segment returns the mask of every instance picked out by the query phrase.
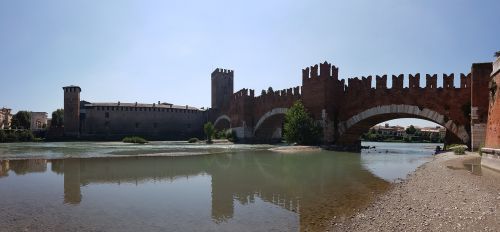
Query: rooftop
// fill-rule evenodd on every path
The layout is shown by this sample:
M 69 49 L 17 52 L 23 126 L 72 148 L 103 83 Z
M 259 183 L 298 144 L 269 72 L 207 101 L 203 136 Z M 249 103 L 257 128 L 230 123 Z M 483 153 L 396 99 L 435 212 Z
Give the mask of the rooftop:
M 184 109 L 195 110 L 199 110 L 198 108 L 186 105 L 176 105 L 168 103 L 162 103 L 158 104 L 154 103 L 155 104 L 137 103 L 126 103 L 116 102 L 114 103 L 84 103 L 85 108 L 86 107 L 118 107 L 116 106 L 125 107 L 133 107 L 154 108 L 165 108 Z

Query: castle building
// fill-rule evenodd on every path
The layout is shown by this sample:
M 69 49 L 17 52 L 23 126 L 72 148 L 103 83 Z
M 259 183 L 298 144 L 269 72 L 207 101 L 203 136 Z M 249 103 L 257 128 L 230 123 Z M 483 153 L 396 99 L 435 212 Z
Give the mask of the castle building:
M 186 105 L 176 105 L 169 103 L 159 102 L 151 104 L 139 103 L 106 102 L 108 103 L 90 102 L 84 101 L 80 99 L 81 88 L 77 86 L 69 86 L 63 87 L 64 93 L 64 136 L 68 137 L 88 139 L 121 139 L 126 136 L 140 136 L 154 140 L 184 140 L 193 137 L 204 138 L 203 126 L 208 120 L 210 111 L 220 109 L 229 104 L 231 98 L 233 94 L 233 79 L 234 71 L 216 68 L 211 74 L 212 108 L 211 110 L 200 109 Z
M 3 107 L 3 108 L 0 109 L 0 129 L 9 129 L 10 127 L 12 118 L 11 109 Z

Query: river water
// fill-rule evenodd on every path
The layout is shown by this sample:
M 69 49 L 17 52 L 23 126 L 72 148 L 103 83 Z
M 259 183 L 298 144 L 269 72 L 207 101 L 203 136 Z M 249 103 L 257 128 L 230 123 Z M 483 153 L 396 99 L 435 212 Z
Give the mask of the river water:
M 147 145 L 134 145 L 119 143 L 102 143 L 78 142 L 74 143 L 32 143 L 0 144 L 0 231 L 319 231 L 329 227 L 332 220 L 352 214 L 355 210 L 367 206 L 377 194 L 387 191 L 393 182 L 405 177 L 419 166 L 432 158 L 433 150 L 438 144 L 363 143 L 363 145 L 377 147 L 358 153 L 348 153 L 328 151 L 318 151 L 294 153 L 281 153 L 267 150 L 273 147 L 267 145 L 191 144 L 180 142 L 154 142 Z

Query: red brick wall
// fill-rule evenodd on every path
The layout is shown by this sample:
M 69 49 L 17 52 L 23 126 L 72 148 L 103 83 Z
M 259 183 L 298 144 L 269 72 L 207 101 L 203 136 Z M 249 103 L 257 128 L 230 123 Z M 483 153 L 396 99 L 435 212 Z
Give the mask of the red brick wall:
M 325 62 L 302 70 L 302 85 L 300 94 L 294 89 L 268 92 L 264 91 L 261 96 L 255 97 L 253 91 L 244 89 L 234 94 L 228 107 L 220 111 L 218 115 L 226 114 L 232 119 L 231 127 L 240 127 L 245 120 L 247 127 L 253 127 L 263 114 L 275 108 L 289 108 L 296 100 L 301 100 L 307 109 L 317 121 L 323 119 L 322 111 L 325 110 L 327 123 L 333 126 L 333 133 L 337 133 L 337 126 L 339 122 L 346 121 L 351 117 L 373 107 L 396 104 L 412 105 L 430 109 L 444 116 L 446 121 L 451 120 L 458 126 L 464 126 L 468 132 L 471 124 L 467 112 L 471 103 L 471 88 L 477 87 L 474 105 L 482 106 L 486 103 L 483 98 L 485 86 L 483 75 L 488 71 L 488 64 L 474 64 L 472 70 L 472 75 L 460 74 L 460 85 L 455 87 L 453 74 L 443 75 L 438 88 L 437 75 L 425 75 L 426 84 L 420 86 L 420 74 L 406 76 L 402 75 L 392 76 L 392 88 L 387 87 L 387 75 L 376 76 L 375 81 L 376 88 L 372 88 L 372 76 L 348 79 L 348 87 L 343 80 L 338 80 L 338 68 Z M 478 111 L 478 115 L 483 119 L 487 118 L 486 110 Z M 404 88 L 403 84 L 404 78 L 409 78 L 410 87 Z M 391 115 L 387 119 L 383 117 L 379 120 L 388 120 L 402 116 Z M 471 82 L 471 77 L 477 77 L 475 82 Z
M 494 69 L 492 73 L 492 79 L 489 85 L 489 106 L 487 127 L 486 132 L 486 136 L 485 147 L 494 148 L 500 148 L 500 58 L 494 63 Z

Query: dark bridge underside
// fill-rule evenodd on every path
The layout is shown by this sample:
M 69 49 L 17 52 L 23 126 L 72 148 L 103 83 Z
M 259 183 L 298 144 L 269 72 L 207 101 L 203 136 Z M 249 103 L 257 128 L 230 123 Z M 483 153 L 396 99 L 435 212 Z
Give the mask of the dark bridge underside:
M 254 141 L 256 142 L 269 143 L 273 143 L 280 142 L 282 138 L 282 134 L 284 121 L 284 114 L 276 114 L 266 119 L 256 130 L 254 134 Z
M 438 124 L 444 127 L 445 125 L 439 123 L 424 117 L 417 115 L 408 114 L 400 113 L 391 113 L 389 114 L 376 115 L 363 120 L 350 127 L 347 131 L 340 135 L 336 143 L 338 145 L 347 146 L 351 146 L 359 144 L 360 139 L 361 135 L 369 131 L 370 128 L 378 124 L 389 120 L 405 118 L 414 118 L 421 119 L 433 122 Z M 462 143 L 461 139 L 457 135 L 447 132 L 450 130 L 447 130 L 446 139 L 445 137 L 446 143 Z
M 222 119 L 218 121 L 217 122 L 214 126 L 217 131 L 225 130 L 230 129 L 231 126 L 229 120 L 223 119 Z

